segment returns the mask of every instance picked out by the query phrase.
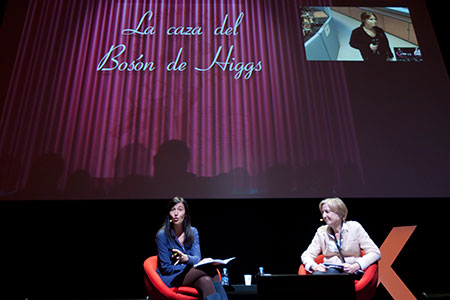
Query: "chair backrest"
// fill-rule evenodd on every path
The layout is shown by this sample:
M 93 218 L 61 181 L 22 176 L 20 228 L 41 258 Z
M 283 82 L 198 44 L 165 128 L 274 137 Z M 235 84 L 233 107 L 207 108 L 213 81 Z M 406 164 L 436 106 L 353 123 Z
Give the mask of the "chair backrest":
M 321 254 L 317 256 L 315 260 L 316 263 L 319 264 L 323 263 L 324 259 L 324 255 L 322 254 Z
M 146 274 L 146 279 L 151 282 L 147 282 L 147 289 L 154 292 L 158 292 L 167 297 L 171 297 L 174 293 L 175 292 L 171 291 L 163 281 L 157 272 L 158 261 L 158 257 L 156 256 L 151 256 L 144 261 L 144 270 Z
M 198 300 L 198 293 L 196 289 L 192 287 L 184 287 L 170 288 L 163 282 L 161 278 L 157 272 L 158 262 L 158 256 L 151 256 L 144 261 L 144 269 L 146 274 L 145 281 L 146 288 L 148 294 L 152 300 Z
M 152 278 L 156 280 L 158 279 L 162 281 L 157 272 L 158 258 L 157 256 L 152 256 L 148 258 L 147 258 L 144 263 L 144 268 L 150 279 Z
M 321 254 L 317 256 L 315 260 L 315 262 L 319 264 L 322 263 L 323 263 L 324 259 L 324 255 L 322 254 Z M 361 257 L 365 255 L 365 251 L 361 250 Z
M 158 260 L 158 257 L 156 256 L 152 256 L 148 258 L 148 264 L 151 268 L 152 271 L 156 272 Z

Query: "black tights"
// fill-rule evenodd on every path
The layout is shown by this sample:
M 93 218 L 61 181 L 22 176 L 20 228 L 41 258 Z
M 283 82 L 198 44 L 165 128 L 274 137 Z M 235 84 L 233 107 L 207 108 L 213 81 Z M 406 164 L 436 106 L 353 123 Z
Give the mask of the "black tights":
M 208 269 L 202 270 L 192 267 L 186 274 L 183 280 L 182 285 L 187 286 L 191 286 L 197 289 L 200 293 L 201 299 L 205 298 L 210 295 L 216 293 L 214 286 L 214 282 L 219 282 L 219 276 L 217 273 L 216 269 L 211 268 L 211 270 Z

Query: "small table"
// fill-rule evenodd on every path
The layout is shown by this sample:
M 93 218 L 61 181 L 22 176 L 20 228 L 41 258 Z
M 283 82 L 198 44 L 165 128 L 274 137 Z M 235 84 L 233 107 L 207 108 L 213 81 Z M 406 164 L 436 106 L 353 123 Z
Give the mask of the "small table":
M 249 286 L 238 284 L 233 284 L 235 285 L 224 286 L 225 290 L 227 293 L 229 300 L 250 300 L 257 299 L 257 288 L 256 284 L 253 284 Z

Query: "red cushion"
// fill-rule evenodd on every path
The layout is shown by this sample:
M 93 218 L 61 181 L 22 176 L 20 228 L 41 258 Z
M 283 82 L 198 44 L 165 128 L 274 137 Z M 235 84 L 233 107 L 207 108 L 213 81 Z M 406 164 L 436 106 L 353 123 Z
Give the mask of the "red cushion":
M 173 288 L 176 289 L 176 293 L 184 294 L 185 295 L 194 296 L 198 297 L 199 295 L 199 294 L 196 288 L 186 286 L 180 286 L 182 287 Z

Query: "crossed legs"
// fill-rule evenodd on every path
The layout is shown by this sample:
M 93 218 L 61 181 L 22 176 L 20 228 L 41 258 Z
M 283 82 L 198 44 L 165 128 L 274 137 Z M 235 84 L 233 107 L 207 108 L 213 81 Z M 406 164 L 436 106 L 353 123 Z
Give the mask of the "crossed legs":
M 219 278 L 218 274 L 212 275 L 215 272 L 209 272 L 192 267 L 186 274 L 183 280 L 182 285 L 191 286 L 197 289 L 201 295 L 201 299 L 205 298 L 212 294 L 216 294 L 216 290 L 214 286 L 214 282 L 219 282 Z

